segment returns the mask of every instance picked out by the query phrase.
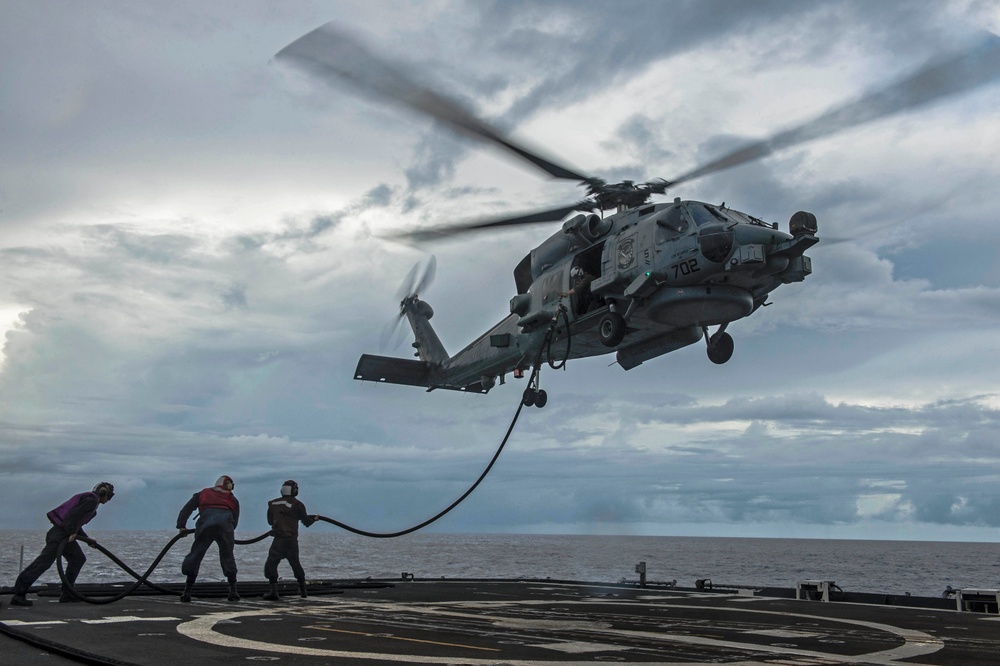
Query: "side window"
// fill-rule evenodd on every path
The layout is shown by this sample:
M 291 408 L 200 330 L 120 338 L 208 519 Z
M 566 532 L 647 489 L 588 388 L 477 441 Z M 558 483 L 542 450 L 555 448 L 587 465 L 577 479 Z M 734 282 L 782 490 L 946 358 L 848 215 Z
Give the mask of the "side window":
M 527 293 L 532 283 L 531 268 L 531 256 L 529 252 L 514 269 L 514 276 L 517 293 L 522 294 Z
M 675 205 L 662 212 L 656 220 L 656 228 L 654 237 L 656 244 L 661 244 L 680 237 L 684 235 L 689 231 L 690 225 L 680 205 Z

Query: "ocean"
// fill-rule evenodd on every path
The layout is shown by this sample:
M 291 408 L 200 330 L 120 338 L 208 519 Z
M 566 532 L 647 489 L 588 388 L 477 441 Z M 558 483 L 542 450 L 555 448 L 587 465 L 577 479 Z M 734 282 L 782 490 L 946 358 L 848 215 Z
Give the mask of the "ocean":
M 303 530 L 300 536 L 300 556 L 309 579 L 401 578 L 404 572 L 419 578 L 544 578 L 613 583 L 638 579 L 636 564 L 646 562 L 647 581 L 676 581 L 679 586 L 693 587 L 697 579 L 711 579 L 714 585 L 793 587 L 799 579 L 832 580 L 845 591 L 940 596 L 947 587 L 1000 588 L 1000 543 L 751 538 L 417 533 L 394 539 L 372 539 L 349 534 Z M 141 574 L 176 531 L 89 531 L 90 535 Z M 22 544 L 27 565 L 44 546 L 44 530 L 0 530 L 0 586 L 12 586 L 18 572 Z M 98 551 L 83 546 L 88 558 L 79 582 L 128 581 L 128 576 Z M 236 549 L 241 580 L 263 580 L 263 566 L 270 539 Z M 191 536 L 176 543 L 150 579 L 157 582 L 182 581 L 179 564 L 191 545 Z M 221 580 L 223 576 L 214 547 L 202 565 L 200 580 Z M 58 573 L 54 565 L 38 582 L 58 582 Z M 292 571 L 283 561 L 278 573 L 290 579 Z M 258 535 L 237 532 L 237 538 L 248 539 Z

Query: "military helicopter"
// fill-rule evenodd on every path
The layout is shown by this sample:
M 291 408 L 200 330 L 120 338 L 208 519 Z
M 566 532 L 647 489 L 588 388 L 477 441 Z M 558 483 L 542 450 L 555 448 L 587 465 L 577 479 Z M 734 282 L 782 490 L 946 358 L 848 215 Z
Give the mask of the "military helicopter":
M 684 182 L 761 158 L 779 150 L 973 89 L 1000 77 L 1000 38 L 988 33 L 964 53 L 936 60 L 895 82 L 835 108 L 810 121 L 720 157 L 673 180 L 609 183 L 551 160 L 514 142 L 448 97 L 420 85 L 331 23 L 303 36 L 275 56 L 329 82 L 349 81 L 364 91 L 425 114 L 460 133 L 502 148 L 556 179 L 576 181 L 587 189 L 587 197 L 571 204 L 529 214 L 400 233 L 401 237 L 421 241 L 517 225 L 562 222 L 559 230 L 525 255 L 513 270 L 515 291 L 506 317 L 454 355 L 449 355 L 430 323 L 434 310 L 418 296 L 434 278 L 434 259 L 422 270 L 415 266 L 400 291 L 399 322 L 406 318 L 413 332 L 417 360 L 362 354 L 353 377 L 363 380 L 485 394 L 509 374 L 519 379 L 531 373 L 522 404 L 544 407 L 548 397 L 538 384 L 538 371 L 545 362 L 555 368 L 572 359 L 615 353 L 616 362 L 626 371 L 656 357 L 705 340 L 709 361 L 723 365 L 734 355 L 734 340 L 726 329 L 732 323 L 758 311 L 778 286 L 803 281 L 813 270 L 805 251 L 818 242 L 816 216 L 800 210 L 791 215 L 787 230 L 725 205 L 677 199 L 657 204 L 649 200 Z

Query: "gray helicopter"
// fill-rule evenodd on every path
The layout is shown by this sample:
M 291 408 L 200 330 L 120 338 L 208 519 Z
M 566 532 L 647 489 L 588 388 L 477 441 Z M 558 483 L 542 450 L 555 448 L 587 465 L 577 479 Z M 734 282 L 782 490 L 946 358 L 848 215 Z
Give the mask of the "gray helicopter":
M 514 142 L 451 99 L 419 85 L 333 25 L 326 25 L 296 40 L 275 56 L 329 82 L 349 81 L 358 88 L 434 118 L 462 134 L 503 148 L 554 178 L 575 181 L 588 189 L 585 199 L 558 208 L 522 215 L 401 233 L 407 239 L 422 241 L 516 225 L 561 222 L 561 228 L 523 258 L 513 270 L 515 290 L 507 316 L 456 354 L 449 355 L 430 323 L 434 309 L 418 297 L 434 277 L 435 261 L 413 269 L 400 290 L 399 323 L 405 317 L 413 332 L 417 360 L 367 354 L 361 356 L 354 379 L 485 394 L 509 375 L 530 378 L 522 396 L 523 405 L 545 406 L 548 395 L 538 384 L 538 372 L 544 363 L 560 368 L 567 360 L 613 353 L 624 371 L 667 353 L 705 340 L 709 360 L 720 365 L 731 359 L 735 344 L 726 327 L 766 306 L 769 295 L 781 285 L 802 281 L 812 273 L 811 259 L 804 252 L 818 242 L 816 216 L 802 210 L 791 215 L 787 230 L 725 205 L 675 199 L 668 203 L 652 203 L 651 198 L 690 180 L 762 158 L 776 151 L 977 88 L 1000 77 L 1000 38 L 988 32 L 973 47 L 957 55 L 934 60 L 912 74 L 829 111 L 808 122 L 718 158 L 675 179 L 611 183 L 564 166 Z

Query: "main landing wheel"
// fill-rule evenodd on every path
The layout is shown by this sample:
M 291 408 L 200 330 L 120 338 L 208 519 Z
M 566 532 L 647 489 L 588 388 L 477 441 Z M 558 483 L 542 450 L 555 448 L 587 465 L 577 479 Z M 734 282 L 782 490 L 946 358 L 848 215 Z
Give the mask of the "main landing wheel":
M 547 394 L 545 390 L 537 390 L 530 388 L 526 388 L 522 396 L 522 404 L 525 406 L 535 406 L 542 409 L 547 403 Z
M 534 403 L 536 407 L 540 408 L 544 407 L 547 403 L 547 394 L 545 390 L 539 389 L 536 393 Z
M 714 334 L 709 340 L 707 353 L 709 359 L 716 364 L 723 364 L 730 360 L 734 351 L 734 342 L 732 336 L 725 332 Z
M 625 321 L 621 315 L 615 312 L 609 312 L 603 316 L 599 323 L 598 330 L 599 338 L 602 344 L 608 347 L 613 347 L 618 345 L 622 340 L 626 331 Z

